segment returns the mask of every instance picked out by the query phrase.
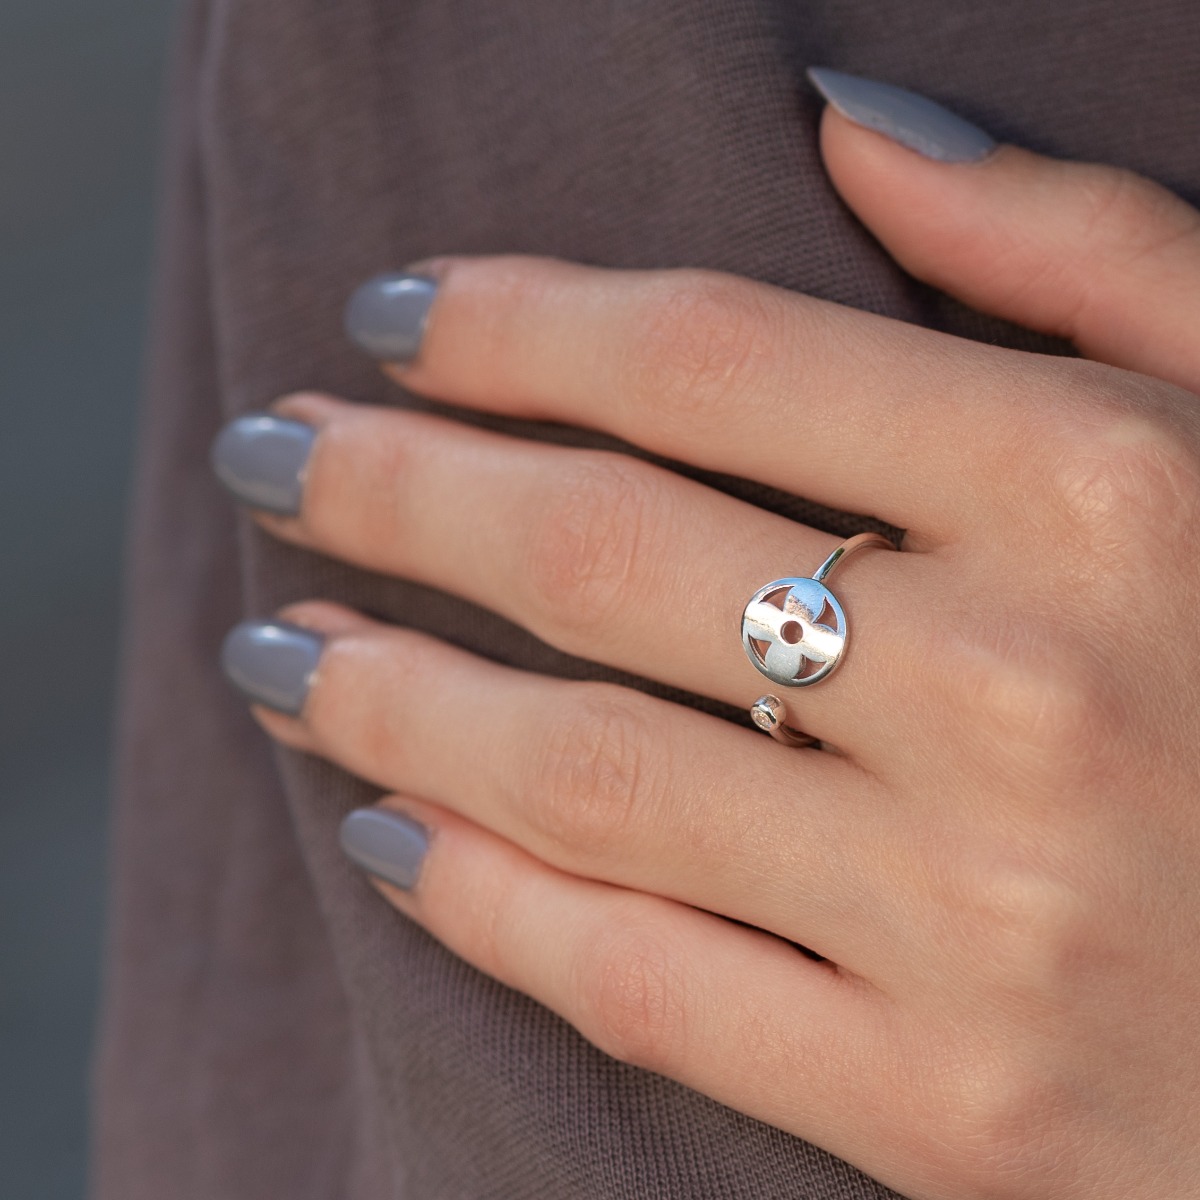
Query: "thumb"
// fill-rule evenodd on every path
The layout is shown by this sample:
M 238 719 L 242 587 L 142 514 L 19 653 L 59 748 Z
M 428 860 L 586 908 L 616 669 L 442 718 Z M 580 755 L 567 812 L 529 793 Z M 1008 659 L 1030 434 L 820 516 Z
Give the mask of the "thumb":
M 829 102 L 822 122 L 821 143 L 826 166 L 839 193 L 899 263 L 912 274 L 976 308 L 1042 331 L 1071 339 L 1083 355 L 1200 390 L 1200 213 L 1168 190 L 1135 173 L 1113 167 L 1049 159 L 1012 146 L 997 146 L 985 133 L 923 97 L 898 88 L 824 69 L 813 69 L 809 77 Z

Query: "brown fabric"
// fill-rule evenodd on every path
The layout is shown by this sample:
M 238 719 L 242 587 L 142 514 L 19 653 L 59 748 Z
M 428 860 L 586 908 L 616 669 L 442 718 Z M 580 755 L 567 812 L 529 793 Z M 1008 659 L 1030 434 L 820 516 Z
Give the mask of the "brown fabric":
M 444 632 L 431 592 L 286 549 L 255 532 L 210 479 L 206 448 L 223 420 L 309 385 L 384 405 L 405 402 L 343 338 L 339 309 L 353 285 L 374 272 L 439 252 L 540 252 L 614 266 L 700 265 L 721 268 L 981 339 L 1045 349 L 1035 338 L 968 312 L 906 279 L 840 205 L 823 176 L 815 146 L 817 102 L 801 81 L 806 64 L 831 65 L 922 89 L 1003 137 L 1049 152 L 1132 165 L 1195 199 L 1200 190 L 1200 30 L 1193 0 L 1018 0 L 973 6 L 954 0 L 525 0 L 193 0 L 179 45 L 154 343 L 133 538 L 108 996 L 97 1074 L 96 1200 L 648 1200 L 880 1197 L 884 1190 L 821 1152 L 668 1081 L 610 1061 L 541 1007 L 485 978 L 386 907 L 335 849 L 336 822 L 373 791 L 319 762 L 273 751 L 217 674 L 217 645 L 231 623 L 307 596 L 335 597 L 396 622 Z M 614 679 L 613 672 L 561 656 L 488 612 L 456 603 L 454 639 L 482 654 L 546 672 Z M 857 524 L 753 483 L 699 474 L 714 485 L 789 515 L 848 530 Z M 532 436 L 601 441 L 548 428 L 491 422 Z

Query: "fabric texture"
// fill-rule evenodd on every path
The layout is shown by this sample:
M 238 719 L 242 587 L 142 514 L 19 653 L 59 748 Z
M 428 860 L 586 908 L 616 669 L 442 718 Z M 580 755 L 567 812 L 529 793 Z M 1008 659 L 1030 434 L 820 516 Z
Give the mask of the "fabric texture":
M 834 195 L 816 153 L 818 101 L 802 80 L 806 65 L 828 65 L 922 90 L 1000 137 L 1046 152 L 1132 166 L 1195 200 L 1200 196 L 1200 23 L 1193 0 L 1018 0 L 970 6 L 951 0 L 583 0 L 191 0 L 179 36 L 165 184 L 156 314 L 132 532 L 108 983 L 96 1078 L 95 1200 L 876 1200 L 891 1193 L 825 1153 L 665 1079 L 610 1060 L 540 1005 L 487 979 L 385 905 L 336 848 L 336 825 L 349 808 L 374 801 L 374 790 L 317 760 L 273 749 L 217 672 L 219 640 L 233 623 L 306 597 L 331 597 L 393 622 L 444 633 L 483 656 L 564 677 L 616 679 L 744 722 L 744 715 L 557 653 L 493 614 L 411 584 L 347 568 L 263 537 L 218 488 L 207 465 L 208 445 L 224 421 L 298 387 L 322 388 L 363 402 L 432 406 L 404 395 L 345 341 L 339 317 L 346 297 L 363 278 L 435 253 L 533 252 L 622 268 L 706 265 L 974 338 L 1053 353 L 1065 348 L 968 311 L 905 277 Z M 868 525 L 758 484 L 671 465 L 734 495 L 840 533 Z M 577 431 L 456 413 L 488 427 L 576 444 L 619 444 Z

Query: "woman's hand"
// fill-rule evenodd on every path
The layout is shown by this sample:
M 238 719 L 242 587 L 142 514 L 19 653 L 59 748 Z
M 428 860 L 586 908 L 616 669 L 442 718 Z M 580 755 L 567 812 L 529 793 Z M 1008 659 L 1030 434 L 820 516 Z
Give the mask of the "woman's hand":
M 602 429 L 667 457 L 760 481 L 907 529 L 902 554 L 863 553 L 832 582 L 855 630 L 848 661 L 825 683 L 785 694 L 794 723 L 840 753 L 783 748 L 751 729 L 614 684 L 546 679 L 326 603 L 306 603 L 230 635 L 224 659 L 270 733 L 397 793 L 346 820 L 344 844 L 392 903 L 477 967 L 555 1009 L 601 1048 L 828 1148 L 903 1193 L 928 1200 L 1189 1197 L 1200 1191 L 1200 423 L 1200 267 L 1197 213 L 1149 182 L 1107 168 L 1052 162 L 1007 146 L 972 165 L 930 161 L 827 111 L 824 157 L 841 194 L 907 269 L 979 307 L 1073 339 L 1093 362 L 1000 350 L 710 271 L 617 272 L 520 257 L 436 260 L 411 281 L 359 294 L 355 330 L 369 320 L 384 352 L 425 331 L 417 357 L 388 369 L 407 388 L 463 406 Z M 837 540 L 629 456 L 518 440 L 428 415 L 372 409 L 306 393 L 224 431 L 217 468 L 277 537 L 377 571 L 409 577 L 486 605 L 568 652 L 745 708 L 766 688 L 738 640 L 742 606 L 761 583 L 814 570 Z M 407 314 L 408 328 L 379 329 L 380 314 Z

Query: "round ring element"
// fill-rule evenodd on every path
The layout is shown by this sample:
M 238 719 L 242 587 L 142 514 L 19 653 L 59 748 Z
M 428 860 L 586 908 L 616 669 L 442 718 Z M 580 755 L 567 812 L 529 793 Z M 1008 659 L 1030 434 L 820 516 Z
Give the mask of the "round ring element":
M 793 747 L 808 747 L 820 745 L 816 738 L 786 726 L 786 708 L 778 697 L 769 694 L 761 697 L 751 706 L 750 713 L 752 722 L 760 729 L 782 744 Z
M 844 656 L 849 634 L 845 611 L 824 582 L 836 567 L 851 553 L 868 546 L 895 549 L 892 542 L 879 533 L 862 533 L 839 544 L 811 577 L 788 577 L 773 581 L 756 590 L 743 611 L 741 629 L 743 646 L 751 663 L 774 683 L 787 687 L 810 686 L 823 680 L 835 670 Z

